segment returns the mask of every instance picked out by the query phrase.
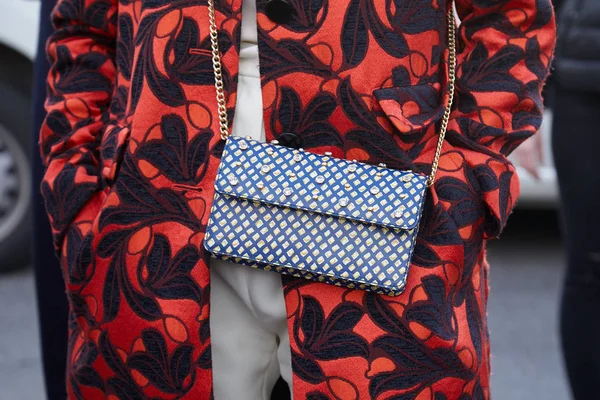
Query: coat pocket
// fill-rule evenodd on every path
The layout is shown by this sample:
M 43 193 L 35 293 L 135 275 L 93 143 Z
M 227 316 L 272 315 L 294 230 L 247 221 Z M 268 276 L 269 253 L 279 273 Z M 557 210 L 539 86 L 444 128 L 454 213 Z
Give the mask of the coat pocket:
M 436 182 L 432 189 L 435 207 L 439 201 L 459 229 L 476 224 L 480 221 L 486 221 L 486 226 L 491 226 L 490 216 L 497 215 L 497 205 L 489 201 L 489 191 L 506 190 L 508 184 L 503 182 L 504 175 L 492 168 L 506 168 L 494 161 L 489 155 L 469 149 L 455 147 L 452 143 L 445 141 L 436 177 Z M 436 144 L 439 137 L 439 126 L 438 121 L 442 118 L 447 100 L 447 95 L 440 93 L 440 83 L 428 83 L 412 86 L 384 88 L 373 91 L 376 112 L 383 113 L 397 135 L 397 139 L 410 158 L 420 165 L 421 172 L 427 173 L 434 159 Z

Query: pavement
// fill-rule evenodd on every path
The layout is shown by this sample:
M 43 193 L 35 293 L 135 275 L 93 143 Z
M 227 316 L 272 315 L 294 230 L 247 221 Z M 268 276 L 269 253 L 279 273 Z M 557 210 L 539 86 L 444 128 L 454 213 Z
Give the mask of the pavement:
M 489 322 L 492 345 L 492 396 L 494 400 L 570 400 L 559 350 L 558 325 L 558 306 L 563 271 L 563 254 L 556 225 L 556 216 L 549 212 L 522 212 L 513 216 L 502 239 L 492 242 L 487 253 L 491 264 L 491 291 L 489 305 Z M 44 400 L 41 371 L 33 278 L 31 268 L 0 276 L 0 400 Z
M 44 399 L 42 374 L 36 308 L 36 301 L 32 270 L 27 269 L 18 272 L 0 276 L 0 400 L 39 400 Z
M 555 215 L 546 212 L 531 216 L 524 213 L 514 215 L 503 238 L 491 243 L 488 248 L 488 256 L 491 266 L 490 274 L 491 288 L 488 312 L 492 352 L 492 396 L 494 400 L 566 400 L 571 399 L 562 362 L 558 332 L 558 313 L 564 269 L 564 254 L 559 237 Z

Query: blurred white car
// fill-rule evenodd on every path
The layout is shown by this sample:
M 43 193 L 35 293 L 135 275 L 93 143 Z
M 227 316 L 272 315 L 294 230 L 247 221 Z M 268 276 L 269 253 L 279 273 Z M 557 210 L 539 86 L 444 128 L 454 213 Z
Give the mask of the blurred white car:
M 36 54 L 40 5 L 40 1 L 22 0 L 2 0 L 0 3 L 0 43 L 4 46 L 14 50 L 18 52 L 29 60 L 33 60 Z M 2 64 L 7 60 L 2 59 Z
M 33 151 L 30 124 L 32 117 L 31 101 L 32 95 L 32 67 L 36 51 L 40 2 L 24 0 L 0 0 L 0 271 L 25 265 L 30 260 L 31 204 L 31 177 L 30 158 Z
M 30 253 L 30 202 L 31 191 L 30 156 L 36 153 L 31 130 L 30 132 L 33 61 L 36 55 L 40 2 L 29 0 L 0 0 L 0 270 L 24 265 L 28 261 Z M 556 206 L 557 195 L 555 174 L 550 154 L 550 122 L 551 114 L 547 111 L 547 117 L 542 128 L 544 156 L 539 180 L 534 179 L 524 171 L 519 170 L 522 180 L 522 196 L 519 207 L 541 207 Z

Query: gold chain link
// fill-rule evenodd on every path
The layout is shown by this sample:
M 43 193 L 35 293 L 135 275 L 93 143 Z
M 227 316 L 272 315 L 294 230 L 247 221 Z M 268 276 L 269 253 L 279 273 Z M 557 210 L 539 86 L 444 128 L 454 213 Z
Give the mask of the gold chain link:
M 218 107 L 218 112 L 220 128 L 220 135 L 223 140 L 226 140 L 229 135 L 228 121 L 223 79 L 221 59 L 218 42 L 218 31 L 216 21 L 214 0 L 208 0 L 208 4 L 210 25 L 210 33 L 212 52 L 212 60 L 215 79 L 216 96 Z
M 448 71 L 448 86 L 447 90 L 448 96 L 448 102 L 445 108 L 441 123 L 438 141 L 430 175 L 427 182 L 428 188 L 434 184 L 443 145 L 445 138 L 450 117 L 454 98 L 456 74 L 456 55 L 455 32 L 455 19 L 452 6 L 447 16 L 447 37 L 449 50 Z
M 427 186 L 433 185 L 438 168 L 442 149 L 451 113 L 454 97 L 456 73 L 456 65 L 455 30 L 454 14 L 451 6 L 447 17 L 449 54 L 448 71 L 449 80 L 447 89 L 448 95 L 448 102 L 445 108 L 441 123 L 438 141 L 430 175 L 427 182 Z M 225 141 L 229 135 L 229 129 L 222 71 L 221 57 L 219 49 L 218 38 L 218 30 L 216 22 L 214 0 L 208 0 L 211 45 L 212 49 L 212 58 L 215 80 L 216 95 L 220 128 L 220 136 Z

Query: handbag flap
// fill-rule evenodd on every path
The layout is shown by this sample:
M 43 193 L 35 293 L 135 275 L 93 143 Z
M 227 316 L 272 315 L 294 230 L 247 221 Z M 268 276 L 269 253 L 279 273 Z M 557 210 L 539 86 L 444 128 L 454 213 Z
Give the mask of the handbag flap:
M 284 207 L 340 217 L 383 226 L 402 229 L 413 229 L 417 227 L 422 209 L 426 187 L 427 176 L 409 171 L 400 171 L 308 152 L 272 144 L 231 136 L 226 143 L 215 185 L 216 190 L 222 194 Z

